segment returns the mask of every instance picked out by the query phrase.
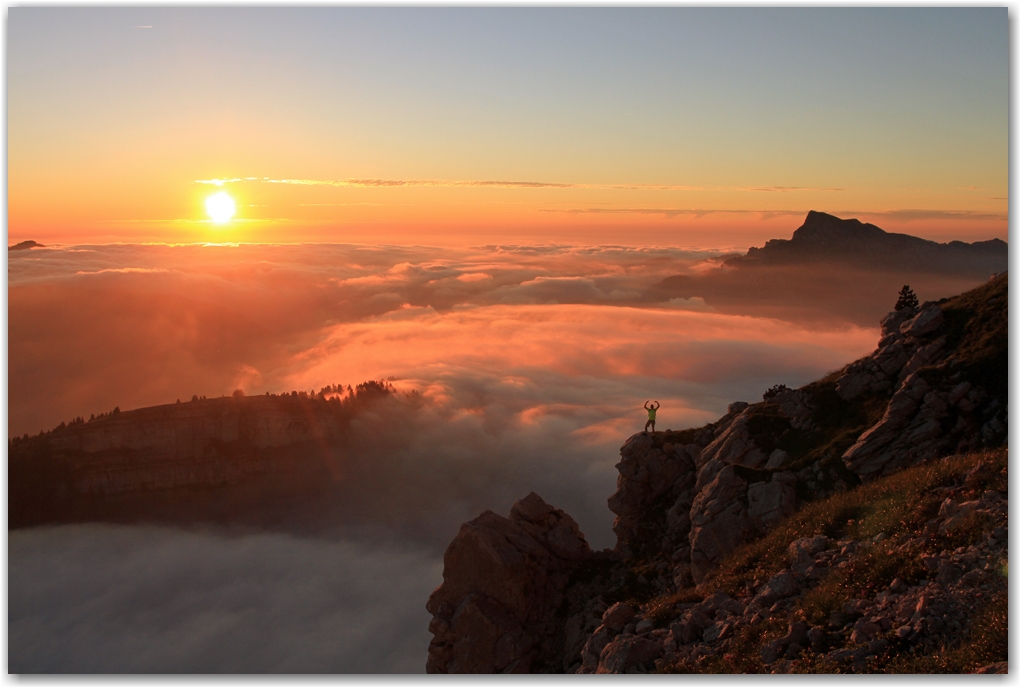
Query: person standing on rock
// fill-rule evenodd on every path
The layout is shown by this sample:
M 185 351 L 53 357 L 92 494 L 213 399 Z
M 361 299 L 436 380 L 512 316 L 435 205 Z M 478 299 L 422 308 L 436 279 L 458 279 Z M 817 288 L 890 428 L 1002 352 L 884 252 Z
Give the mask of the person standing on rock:
M 648 411 L 648 419 L 643 430 L 647 432 L 650 425 L 653 433 L 655 430 L 656 412 L 660 406 L 658 401 L 652 402 L 647 401 L 644 405 L 645 410 Z

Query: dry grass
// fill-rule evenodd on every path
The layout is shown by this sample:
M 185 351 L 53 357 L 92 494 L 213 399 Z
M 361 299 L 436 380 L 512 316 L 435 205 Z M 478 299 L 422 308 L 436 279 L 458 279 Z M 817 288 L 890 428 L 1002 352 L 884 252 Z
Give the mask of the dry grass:
M 991 663 L 1008 660 L 1008 595 L 1006 589 L 997 593 L 982 607 L 977 611 L 969 628 L 955 644 L 935 652 L 920 654 L 904 654 L 892 657 L 880 665 L 884 673 L 968 673 Z
M 936 514 L 944 497 L 934 490 L 959 483 L 967 472 L 982 461 L 990 465 L 992 476 L 973 486 L 976 497 L 985 486 L 1004 491 L 1008 488 L 1005 476 L 999 473 L 1007 464 L 1006 448 L 942 459 L 930 464 L 917 466 L 808 505 L 782 523 L 765 537 L 741 547 L 720 565 L 701 586 L 700 592 L 707 595 L 720 588 L 735 597 L 744 589 L 744 580 L 751 579 L 762 582 L 786 567 L 788 545 L 798 538 L 822 534 L 834 539 L 866 540 L 884 532 L 889 538 L 904 532 L 917 533 Z M 968 541 L 980 535 L 980 523 L 976 521 L 953 536 L 953 541 L 936 540 L 931 543 L 945 548 L 956 541 Z M 867 584 L 878 584 L 886 575 L 860 572 Z

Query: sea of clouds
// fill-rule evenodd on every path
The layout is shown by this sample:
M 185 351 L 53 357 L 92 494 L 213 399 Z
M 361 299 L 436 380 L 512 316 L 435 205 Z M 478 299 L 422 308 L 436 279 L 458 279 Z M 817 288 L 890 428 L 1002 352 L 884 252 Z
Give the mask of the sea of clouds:
M 400 392 L 418 391 L 421 401 L 410 411 L 400 401 L 359 417 L 351 427 L 344 526 L 331 533 L 89 524 L 14 531 L 9 534 L 9 667 L 12 672 L 410 672 L 423 670 L 429 637 L 424 602 L 441 580 L 443 550 L 461 523 L 488 509 L 505 514 L 514 500 L 532 491 L 574 516 L 594 548 L 614 545 L 606 499 L 614 490 L 619 445 L 644 425 L 643 402 L 660 401 L 658 429 L 698 426 L 718 418 L 733 400 L 755 401 L 771 384 L 801 385 L 874 349 L 878 330 L 845 320 L 761 317 L 750 304 L 745 312 L 718 312 L 699 298 L 650 304 L 642 294 L 664 276 L 720 269 L 720 251 L 654 248 L 547 246 L 486 246 L 467 249 L 306 244 L 302 245 L 117 245 L 54 247 L 9 254 L 9 433 L 33 434 L 75 417 L 245 390 L 248 395 L 388 378 Z

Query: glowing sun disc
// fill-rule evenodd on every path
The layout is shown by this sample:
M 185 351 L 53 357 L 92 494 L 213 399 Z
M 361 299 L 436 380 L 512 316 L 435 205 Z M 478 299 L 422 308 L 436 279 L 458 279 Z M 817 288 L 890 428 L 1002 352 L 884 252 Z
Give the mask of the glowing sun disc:
M 206 199 L 205 204 L 206 210 L 210 218 L 217 223 L 224 223 L 230 220 L 234 215 L 236 211 L 236 205 L 234 200 L 225 192 L 221 191 L 210 196 Z

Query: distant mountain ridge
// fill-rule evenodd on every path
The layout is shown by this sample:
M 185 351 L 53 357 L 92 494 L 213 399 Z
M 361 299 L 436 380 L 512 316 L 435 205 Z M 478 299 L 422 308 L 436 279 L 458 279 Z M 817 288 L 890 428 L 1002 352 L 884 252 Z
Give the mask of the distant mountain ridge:
M 751 247 L 745 256 L 730 258 L 726 263 L 733 266 L 752 266 L 758 264 L 788 264 L 804 261 L 835 260 L 865 264 L 866 266 L 941 271 L 968 271 L 979 270 L 989 274 L 1004 271 L 1008 255 L 1008 244 L 998 239 L 968 243 L 960 241 L 941 243 L 905 234 L 886 232 L 877 226 L 854 219 L 842 219 L 819 211 L 810 211 L 801 227 L 796 230 L 791 239 L 771 239 L 761 248 Z
M 29 250 L 36 247 L 45 247 L 44 245 L 37 242 L 33 240 L 27 240 L 18 243 L 9 247 L 9 251 Z
M 345 395 L 299 393 L 211 398 L 103 414 L 86 421 L 80 418 L 38 435 L 11 438 L 8 455 L 8 525 L 10 529 L 49 523 L 85 521 L 189 521 L 273 523 L 292 502 L 308 506 L 321 495 L 328 501 L 352 418 L 393 396 L 393 388 L 384 382 L 365 382 Z M 313 518 L 324 515 L 322 510 L 309 509 Z
M 905 283 L 911 286 L 922 300 L 938 300 L 973 288 L 1008 269 L 1008 244 L 1000 240 L 940 243 L 913 236 L 886 232 L 877 226 L 854 219 L 844 219 L 812 210 L 790 239 L 774 239 L 706 269 L 670 276 L 649 286 L 641 298 L 645 303 L 666 303 L 675 299 L 701 298 L 709 308 L 725 313 L 756 315 L 796 321 L 850 322 L 865 327 L 872 326 L 895 303 L 895 295 Z

